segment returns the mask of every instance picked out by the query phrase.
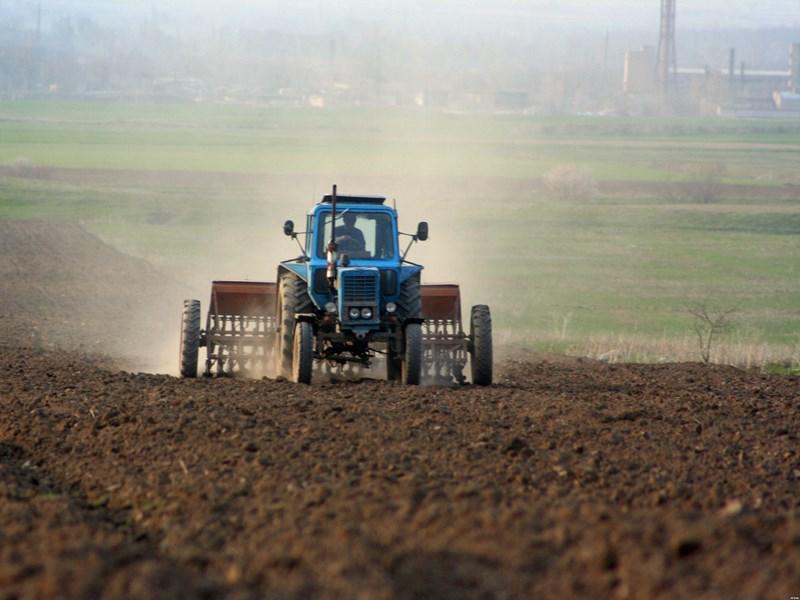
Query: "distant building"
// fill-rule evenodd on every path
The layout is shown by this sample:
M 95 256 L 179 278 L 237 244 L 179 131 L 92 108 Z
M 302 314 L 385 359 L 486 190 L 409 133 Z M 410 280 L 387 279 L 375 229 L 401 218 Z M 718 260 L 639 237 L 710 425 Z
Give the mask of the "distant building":
M 791 46 L 789 71 L 746 71 L 743 64 L 737 77 L 729 72 L 732 99 L 726 106 L 720 106 L 718 113 L 722 116 L 730 116 L 752 118 L 800 118 L 800 43 L 796 43 Z
M 704 99 L 710 102 L 744 105 L 750 105 L 754 108 L 761 108 L 772 103 L 773 91 L 786 89 L 788 71 L 772 70 L 746 70 L 743 65 L 738 72 L 731 73 L 728 69 L 714 69 L 707 67 L 678 69 L 678 87 L 696 100 Z
M 775 92 L 773 97 L 775 106 L 779 111 L 787 111 L 800 112 L 800 93 L 790 92 Z
M 792 47 L 790 61 L 791 66 L 790 73 L 790 90 L 796 94 L 800 93 L 800 43 L 795 43 Z
M 747 69 L 743 62 L 737 69 L 735 63 L 735 49 L 731 49 L 727 68 L 721 69 L 709 67 L 679 67 L 674 70 L 679 104 L 704 114 L 717 114 L 721 116 L 752 118 L 794 118 L 800 114 L 800 43 L 794 43 L 791 48 L 789 70 L 769 70 Z M 639 111 L 647 108 L 657 97 L 655 72 L 656 54 L 653 47 L 645 46 L 638 50 L 629 50 L 625 56 L 623 84 L 628 110 Z
M 193 99 L 204 97 L 208 95 L 208 87 L 204 81 L 195 78 L 188 77 L 184 78 L 159 78 L 154 80 L 152 84 L 152 89 L 155 94 L 161 96 L 180 98 Z
M 523 111 L 530 106 L 529 97 L 528 93 L 516 91 L 497 91 L 494 96 L 494 109 L 502 111 Z
M 638 50 L 630 50 L 625 53 L 623 86 L 624 92 L 628 94 L 651 94 L 655 92 L 655 62 L 656 58 L 655 49 L 651 46 L 645 46 Z
M 461 94 L 458 100 L 459 107 L 466 110 L 479 110 L 485 108 L 486 101 L 483 94 L 479 92 L 466 92 Z
M 445 109 L 449 107 L 450 99 L 450 93 L 446 90 L 434 90 L 430 89 L 424 91 L 416 96 L 416 103 L 419 107 Z

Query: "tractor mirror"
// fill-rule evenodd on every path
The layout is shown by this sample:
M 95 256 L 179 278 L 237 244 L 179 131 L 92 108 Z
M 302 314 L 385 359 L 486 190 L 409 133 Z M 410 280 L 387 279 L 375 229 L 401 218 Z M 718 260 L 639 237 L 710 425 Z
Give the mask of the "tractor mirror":
M 428 222 L 419 222 L 416 236 L 419 241 L 425 241 L 428 239 L 429 231 Z
M 284 223 L 283 227 L 283 231 L 286 236 L 293 236 L 294 232 L 294 225 L 293 221 L 289 220 L 288 220 Z

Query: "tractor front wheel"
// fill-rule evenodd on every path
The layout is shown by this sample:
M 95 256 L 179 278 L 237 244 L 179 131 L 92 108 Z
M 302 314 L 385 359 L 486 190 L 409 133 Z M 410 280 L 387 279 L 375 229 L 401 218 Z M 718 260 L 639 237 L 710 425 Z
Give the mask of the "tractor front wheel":
M 488 386 L 492 384 L 493 374 L 492 323 L 490 309 L 485 305 L 476 305 L 471 308 L 471 332 L 470 336 L 471 346 L 471 367 L 472 383 L 481 386 Z
M 311 383 L 312 376 L 314 341 L 314 333 L 311 323 L 305 322 L 298 322 L 295 327 L 293 343 L 292 380 L 296 383 L 307 384 Z
M 181 376 L 185 378 L 197 378 L 198 357 L 200 341 L 200 336 L 201 308 L 199 300 L 185 300 L 182 312 L 180 341 L 179 352 L 179 366 Z
M 419 385 L 421 381 L 423 348 L 422 347 L 422 329 L 420 324 L 416 323 L 412 323 L 405 326 L 405 350 L 401 368 L 401 376 L 403 385 Z

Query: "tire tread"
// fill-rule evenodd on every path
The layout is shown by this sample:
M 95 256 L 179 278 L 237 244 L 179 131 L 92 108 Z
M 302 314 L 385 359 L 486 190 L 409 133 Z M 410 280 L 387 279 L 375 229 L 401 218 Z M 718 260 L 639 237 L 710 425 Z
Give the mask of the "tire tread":
M 313 370 L 314 333 L 311 323 L 305 322 L 298 322 L 296 326 L 293 343 L 297 345 L 297 355 L 293 357 L 293 382 L 307 385 L 311 383 Z
M 487 386 L 492 384 L 493 374 L 492 322 L 490 308 L 485 305 L 472 306 L 470 318 L 472 344 L 471 363 L 472 382 L 476 385 Z
M 199 300 L 184 300 L 181 323 L 180 360 L 180 373 L 183 378 L 193 378 L 197 377 L 200 336 L 201 305 Z
M 405 331 L 405 351 L 402 366 L 402 383 L 405 385 L 419 385 L 421 382 L 423 353 L 422 348 L 422 335 L 421 324 L 413 323 L 406 326 Z
M 295 315 L 313 311 L 313 305 L 308 294 L 307 283 L 292 273 L 283 273 L 280 279 L 281 308 L 280 321 L 280 351 L 278 355 L 279 363 L 278 374 L 288 379 L 292 376 L 293 342 L 295 326 Z

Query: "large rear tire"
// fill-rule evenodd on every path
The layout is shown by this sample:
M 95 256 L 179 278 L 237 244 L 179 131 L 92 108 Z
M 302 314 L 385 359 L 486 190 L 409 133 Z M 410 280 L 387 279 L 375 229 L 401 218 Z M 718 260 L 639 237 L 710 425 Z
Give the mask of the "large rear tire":
M 420 278 L 419 274 L 415 274 L 402 283 L 397 303 L 397 316 L 401 323 L 407 318 L 417 318 L 421 317 L 422 309 L 422 305 L 420 287 Z
M 403 385 L 419 385 L 421 380 L 423 355 L 421 326 L 417 324 L 407 324 L 405 328 L 405 352 L 401 355 L 395 355 L 391 352 L 387 358 L 387 379 L 392 380 L 400 380 Z M 397 316 L 400 322 L 404 323 L 407 318 L 421 318 L 422 306 L 420 286 L 420 275 L 417 273 L 402 283 L 397 303 Z
M 179 367 L 181 376 L 185 378 L 197 378 L 199 348 L 200 344 L 200 334 L 201 308 L 199 300 L 185 300 L 182 312 L 180 341 L 179 352 Z
M 293 342 L 293 356 L 292 379 L 295 383 L 306 384 L 311 384 L 313 364 L 314 336 L 312 324 L 304 321 L 296 324 Z
M 488 386 L 492 384 L 493 374 L 492 320 L 489 307 L 485 305 L 477 305 L 472 307 L 470 320 L 471 324 L 471 367 L 472 383 L 481 386 Z
M 401 367 L 402 377 L 402 383 L 405 385 L 419 385 L 421 381 L 423 349 L 422 346 L 422 332 L 421 325 L 417 323 L 410 323 L 405 328 L 405 351 Z
M 295 315 L 313 311 L 313 305 L 309 297 L 306 282 L 295 275 L 290 273 L 283 273 L 280 278 L 279 286 L 280 318 L 279 326 L 280 328 L 278 340 L 279 346 L 276 369 L 278 374 L 288 379 L 292 377 L 293 369 L 293 344 L 295 329 Z

